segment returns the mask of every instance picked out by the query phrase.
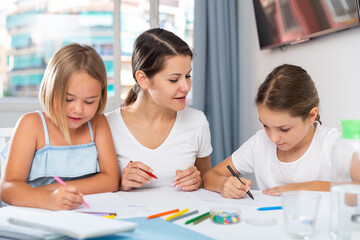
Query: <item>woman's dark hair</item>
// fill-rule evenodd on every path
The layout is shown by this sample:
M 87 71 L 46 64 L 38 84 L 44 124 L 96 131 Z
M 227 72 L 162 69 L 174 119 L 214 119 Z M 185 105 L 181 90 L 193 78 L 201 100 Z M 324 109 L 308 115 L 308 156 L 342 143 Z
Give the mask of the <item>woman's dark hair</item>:
M 313 81 L 306 71 L 302 68 L 294 65 L 285 64 L 275 68 L 266 78 L 264 82 L 260 86 L 255 101 L 256 105 L 264 105 L 272 110 L 287 111 L 291 116 L 296 117 L 300 116 L 303 120 L 307 119 L 312 108 L 319 106 L 319 99 L 317 90 Z M 315 119 L 321 123 L 319 113 Z
M 163 69 L 166 58 L 170 56 L 174 56 L 178 55 L 189 56 L 192 58 L 193 54 L 187 43 L 173 33 L 163 29 L 158 28 L 154 28 L 144 32 L 135 40 L 132 56 L 132 70 L 133 78 L 137 81 L 135 76 L 137 71 L 140 70 L 144 72 L 148 78 L 151 78 L 157 73 Z M 136 101 L 139 92 L 141 88 L 137 82 L 136 83 L 129 92 L 124 102 L 123 106 L 127 106 Z

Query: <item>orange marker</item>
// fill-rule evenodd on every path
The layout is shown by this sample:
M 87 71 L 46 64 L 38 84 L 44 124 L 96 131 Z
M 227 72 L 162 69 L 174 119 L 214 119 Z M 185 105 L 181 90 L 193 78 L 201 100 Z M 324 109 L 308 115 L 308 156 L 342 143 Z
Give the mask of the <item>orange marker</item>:
M 179 209 L 176 209 L 172 210 L 165 212 L 152 215 L 148 216 L 147 219 L 151 219 L 159 217 L 173 213 L 178 212 L 179 212 Z

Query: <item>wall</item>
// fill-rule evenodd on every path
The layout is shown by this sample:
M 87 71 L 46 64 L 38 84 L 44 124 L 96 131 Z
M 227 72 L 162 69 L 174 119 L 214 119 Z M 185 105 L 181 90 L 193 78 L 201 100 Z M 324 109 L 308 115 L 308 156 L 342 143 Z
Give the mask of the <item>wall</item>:
M 313 39 L 307 42 L 287 47 L 285 51 L 278 49 L 260 51 L 257 37 L 255 17 L 251 0 L 239 1 L 240 54 L 240 88 L 239 92 L 240 96 L 240 112 L 241 116 L 240 127 L 240 137 L 242 142 L 254 134 L 256 130 L 262 128 L 259 123 L 256 109 L 253 102 L 257 88 L 271 70 L 280 64 L 287 63 L 298 65 L 306 69 L 314 81 L 318 90 L 320 99 L 320 114 L 323 125 L 333 127 L 338 127 L 339 120 L 345 118 L 360 118 L 360 69 L 359 65 L 360 49 L 360 27 L 354 28 Z

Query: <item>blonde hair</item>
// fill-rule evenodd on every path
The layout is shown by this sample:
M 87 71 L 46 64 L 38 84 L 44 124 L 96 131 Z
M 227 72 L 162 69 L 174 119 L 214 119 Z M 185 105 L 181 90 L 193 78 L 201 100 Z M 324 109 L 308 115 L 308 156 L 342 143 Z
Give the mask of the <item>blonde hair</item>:
M 66 97 L 66 93 L 68 84 L 68 80 L 71 74 L 80 71 L 84 71 L 92 77 L 100 82 L 102 95 L 100 99 L 98 108 L 93 118 L 94 118 L 105 109 L 107 97 L 107 78 L 105 66 L 100 55 L 90 46 L 73 43 L 64 46 L 55 54 L 48 64 L 40 87 L 39 96 L 40 100 L 45 112 L 54 124 L 55 126 L 59 127 L 64 135 L 66 141 L 71 144 L 66 117 L 65 113 Z

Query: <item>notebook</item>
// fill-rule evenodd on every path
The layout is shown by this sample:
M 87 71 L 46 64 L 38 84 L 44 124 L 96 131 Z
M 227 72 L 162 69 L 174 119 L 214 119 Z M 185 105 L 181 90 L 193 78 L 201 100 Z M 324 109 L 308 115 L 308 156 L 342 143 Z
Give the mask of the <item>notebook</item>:
M 51 232 L 39 229 L 25 227 L 9 223 L 6 218 L 0 218 L 0 239 L 5 238 L 15 239 L 28 240 L 57 240 L 65 238 L 66 236 Z
M 8 222 L 21 226 L 35 228 L 60 234 L 74 238 L 81 239 L 105 236 L 121 232 L 134 230 L 138 224 L 133 222 L 126 222 L 126 221 L 110 219 L 83 213 L 68 211 L 46 212 L 29 212 L 25 211 L 21 214 L 19 214 L 8 216 Z

